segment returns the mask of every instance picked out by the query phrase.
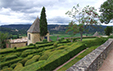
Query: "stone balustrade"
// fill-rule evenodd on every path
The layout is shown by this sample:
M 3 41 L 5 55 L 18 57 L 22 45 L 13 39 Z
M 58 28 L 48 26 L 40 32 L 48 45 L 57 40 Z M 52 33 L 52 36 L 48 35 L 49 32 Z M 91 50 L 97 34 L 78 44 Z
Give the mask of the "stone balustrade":
M 110 39 L 108 40 L 103 44 L 96 49 L 94 50 L 83 58 L 71 67 L 65 71 L 97 71 L 101 66 L 103 62 L 103 60 L 105 60 L 107 56 L 110 51 L 111 49 L 112 51 L 113 45 L 113 39 Z

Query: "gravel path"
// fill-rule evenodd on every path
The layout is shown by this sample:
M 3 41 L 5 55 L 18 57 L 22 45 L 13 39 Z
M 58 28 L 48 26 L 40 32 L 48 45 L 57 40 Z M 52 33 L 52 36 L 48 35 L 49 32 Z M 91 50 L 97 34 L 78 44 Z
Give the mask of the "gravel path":
M 58 67 L 54 70 L 52 71 L 56 71 L 69 62 L 79 55 L 86 50 L 86 49 L 82 51 L 76 55 L 74 57 L 70 59 L 66 62 L 60 66 Z
M 104 61 L 102 65 L 98 71 L 113 71 L 113 50 L 111 50 L 107 57 Z

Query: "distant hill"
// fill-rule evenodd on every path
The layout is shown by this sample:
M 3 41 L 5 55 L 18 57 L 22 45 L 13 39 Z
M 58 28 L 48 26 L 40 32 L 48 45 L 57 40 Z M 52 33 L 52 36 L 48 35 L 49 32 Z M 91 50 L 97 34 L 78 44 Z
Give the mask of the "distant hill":
M 22 34 L 27 34 L 27 30 L 29 29 L 31 25 L 29 24 L 19 24 L 15 25 L 14 24 L 10 25 L 4 25 L 0 26 L 0 31 L 3 32 L 8 32 L 14 35 L 15 34 L 19 34 L 24 35 Z M 52 34 L 65 34 L 66 28 L 68 25 L 48 25 L 48 29 L 51 35 Z M 101 34 L 104 33 L 104 28 L 105 30 L 106 26 L 100 26 L 94 25 L 93 27 L 95 28 L 93 28 L 89 26 L 85 27 L 90 30 L 87 32 L 83 32 L 86 33 L 92 33 L 92 34 L 96 32 L 97 31 L 101 33 Z

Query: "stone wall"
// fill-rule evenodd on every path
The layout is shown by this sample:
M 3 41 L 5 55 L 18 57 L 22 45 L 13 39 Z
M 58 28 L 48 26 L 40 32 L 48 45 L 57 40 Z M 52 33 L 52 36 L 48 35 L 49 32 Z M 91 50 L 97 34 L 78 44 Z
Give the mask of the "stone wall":
M 9 44 L 10 48 L 17 47 L 21 47 L 26 46 L 27 42 L 19 42 L 15 43 L 11 43 Z
M 35 44 L 36 42 L 40 41 L 40 34 L 38 33 L 30 33 L 28 32 L 27 36 L 28 34 L 28 45 L 31 43 Z M 30 34 L 30 38 L 29 40 L 29 36 Z
M 103 62 L 103 60 L 105 60 L 107 56 L 110 51 L 111 49 L 112 51 L 113 45 L 113 39 L 110 39 L 96 49 L 89 54 L 87 55 L 75 64 L 73 66 L 66 70 L 67 71 L 97 71 L 99 69 Z

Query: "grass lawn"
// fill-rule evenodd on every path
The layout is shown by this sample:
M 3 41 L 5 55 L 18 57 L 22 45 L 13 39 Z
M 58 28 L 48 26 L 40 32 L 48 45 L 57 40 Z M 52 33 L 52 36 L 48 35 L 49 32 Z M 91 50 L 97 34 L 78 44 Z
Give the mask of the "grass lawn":
M 73 60 L 66 64 L 64 66 L 57 70 L 58 71 L 65 71 L 66 70 L 73 65 L 80 60 L 85 56 L 91 52 L 99 46 L 93 46 L 87 49 L 82 53 L 73 59 Z
M 65 34 L 53 34 L 55 35 L 51 35 L 50 38 L 53 40 L 51 41 L 56 41 L 57 40 L 57 36 L 61 37 L 59 38 L 71 37 L 80 37 L 80 34 L 73 35 Z M 91 34 L 87 34 L 89 36 L 93 36 Z M 83 34 L 83 36 L 86 36 L 86 34 Z

